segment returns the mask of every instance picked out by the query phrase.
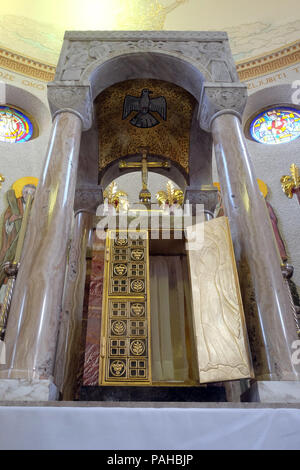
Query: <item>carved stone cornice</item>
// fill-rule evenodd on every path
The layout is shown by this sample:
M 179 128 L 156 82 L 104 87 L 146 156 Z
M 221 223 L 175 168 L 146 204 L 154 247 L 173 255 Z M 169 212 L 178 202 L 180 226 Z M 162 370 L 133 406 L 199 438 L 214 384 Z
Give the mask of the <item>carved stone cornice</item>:
M 242 60 L 236 63 L 237 70 L 240 81 L 248 81 L 283 69 L 300 63 L 300 42 L 296 41 L 285 46 L 277 49 L 268 53 L 264 53 L 256 57 Z M 42 82 L 49 82 L 54 80 L 56 68 L 55 64 L 50 64 L 28 57 L 23 54 L 6 49 L 0 47 L 0 67 L 7 70 L 15 72 L 22 75 L 36 79 Z M 73 37 L 73 40 L 82 40 L 82 32 L 74 33 L 67 32 L 64 38 Z M 220 40 L 226 39 L 226 33 L 220 33 Z M 107 36 L 108 32 L 103 32 L 102 41 Z M 190 37 L 194 40 L 193 32 L 186 32 L 192 36 Z M 162 39 L 165 32 L 161 31 Z M 134 31 L 129 33 L 134 36 Z M 214 36 L 214 40 L 217 40 L 217 36 Z M 199 32 L 196 37 L 199 39 Z M 158 41 L 158 36 L 155 37 Z M 212 33 L 215 35 L 218 33 Z
M 239 80 L 229 46 L 227 33 L 221 32 L 210 32 L 142 31 L 117 31 L 105 32 L 66 32 L 64 42 L 54 81 L 61 83 L 68 81 L 74 83 L 87 83 L 94 68 L 115 57 L 137 52 L 159 52 L 174 56 L 191 63 L 201 72 L 205 80 L 216 82 L 235 82 Z
M 57 85 L 51 82 L 48 86 L 48 99 L 51 112 L 53 115 L 59 112 L 68 111 L 73 111 L 81 117 L 84 131 L 90 129 L 93 121 L 93 101 L 92 101 L 90 88 L 88 85 L 84 86 L 80 85 L 76 86 L 69 86 L 66 84 L 65 86 Z
M 199 108 L 198 118 L 202 129 L 209 132 L 211 128 L 211 124 L 214 118 L 223 113 L 234 114 L 241 118 L 247 99 L 247 86 L 241 83 L 227 84 L 223 84 L 221 85 L 213 83 L 205 83 L 203 87 L 202 95 Z
M 64 39 L 87 41 L 95 40 L 108 41 L 120 41 L 146 39 L 150 39 L 158 41 L 167 41 L 171 40 L 176 41 L 180 40 L 191 41 L 220 41 L 227 40 L 228 36 L 227 32 L 221 31 L 168 31 L 164 30 L 154 31 L 146 31 L 148 30 L 137 31 L 131 30 L 127 31 L 119 30 L 109 31 L 103 30 L 105 31 L 65 31 Z
M 97 185 L 86 185 L 77 188 L 75 192 L 74 208 L 75 216 L 79 212 L 87 212 L 95 214 L 98 207 L 103 201 L 103 192 L 101 186 Z

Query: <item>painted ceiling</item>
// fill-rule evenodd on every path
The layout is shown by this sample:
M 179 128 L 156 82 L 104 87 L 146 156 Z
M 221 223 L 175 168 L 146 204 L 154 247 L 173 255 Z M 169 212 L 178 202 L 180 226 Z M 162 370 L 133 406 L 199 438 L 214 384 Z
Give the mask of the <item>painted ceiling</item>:
M 251 2 L 243 0 L 216 0 L 209 2 L 202 0 L 84 0 L 25 0 L 16 0 L 12 2 L 2 0 L 0 12 L 0 47 L 55 66 L 57 62 L 65 30 L 154 30 L 224 30 L 228 32 L 234 57 L 237 62 L 246 60 L 282 47 L 300 39 L 300 0 L 286 0 L 282 2 L 271 0 L 252 0 Z

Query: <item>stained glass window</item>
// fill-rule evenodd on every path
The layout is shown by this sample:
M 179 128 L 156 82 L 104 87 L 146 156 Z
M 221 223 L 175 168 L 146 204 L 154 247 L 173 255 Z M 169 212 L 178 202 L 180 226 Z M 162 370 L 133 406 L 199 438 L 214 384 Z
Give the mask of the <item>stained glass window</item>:
M 13 107 L 7 106 L 0 106 L 0 142 L 14 143 L 23 142 L 30 140 L 33 134 L 33 125 L 30 119 L 21 111 Z
M 265 111 L 256 116 L 250 125 L 250 133 L 253 139 L 260 143 L 269 144 L 274 144 L 287 143 L 299 137 L 300 135 L 300 110 L 287 107 L 276 107 Z

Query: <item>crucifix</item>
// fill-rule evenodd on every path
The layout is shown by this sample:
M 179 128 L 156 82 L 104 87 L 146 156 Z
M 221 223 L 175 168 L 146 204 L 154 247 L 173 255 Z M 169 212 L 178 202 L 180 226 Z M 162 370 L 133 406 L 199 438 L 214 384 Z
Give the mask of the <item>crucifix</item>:
M 122 160 L 119 164 L 119 169 L 130 168 L 140 168 L 142 173 L 142 188 L 139 194 L 139 198 L 141 202 L 145 203 L 149 203 L 151 200 L 151 194 L 148 188 L 148 168 L 170 168 L 169 162 L 153 162 L 155 161 L 149 162 L 147 159 L 147 155 L 149 151 L 149 147 L 142 147 L 139 149 L 142 155 L 142 158 L 140 162 L 126 162 Z

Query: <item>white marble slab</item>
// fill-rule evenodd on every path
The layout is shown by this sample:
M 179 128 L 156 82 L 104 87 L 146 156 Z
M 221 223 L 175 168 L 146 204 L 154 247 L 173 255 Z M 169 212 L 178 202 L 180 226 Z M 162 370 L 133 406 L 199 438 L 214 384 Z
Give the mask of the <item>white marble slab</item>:
M 248 390 L 241 397 L 243 402 L 251 402 L 274 403 L 282 402 L 285 403 L 300 403 L 300 381 L 259 381 L 252 384 Z
M 51 380 L 37 380 L 15 379 L 0 379 L 0 401 L 53 401 L 58 399 L 58 392 L 56 387 Z

